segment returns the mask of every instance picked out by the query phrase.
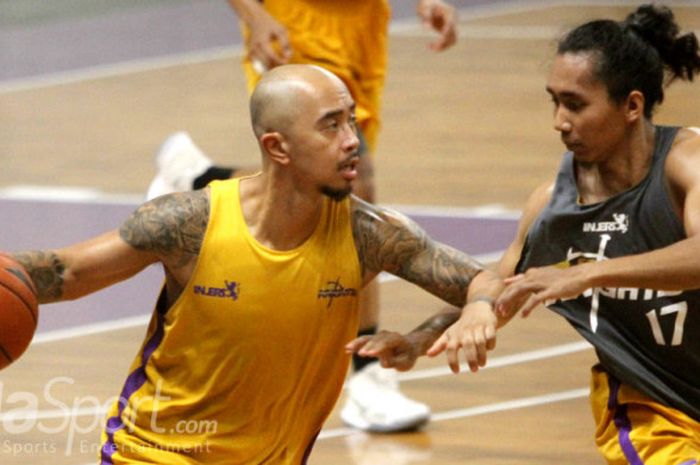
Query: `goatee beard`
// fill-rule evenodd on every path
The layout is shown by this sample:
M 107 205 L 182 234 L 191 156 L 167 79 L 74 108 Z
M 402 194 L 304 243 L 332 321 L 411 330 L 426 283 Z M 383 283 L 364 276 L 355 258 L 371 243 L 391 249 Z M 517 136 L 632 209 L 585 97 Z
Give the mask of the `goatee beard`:
M 321 186 L 321 193 L 328 197 L 334 201 L 339 202 L 343 200 L 348 197 L 352 191 L 351 187 L 344 189 L 334 189 L 328 186 Z

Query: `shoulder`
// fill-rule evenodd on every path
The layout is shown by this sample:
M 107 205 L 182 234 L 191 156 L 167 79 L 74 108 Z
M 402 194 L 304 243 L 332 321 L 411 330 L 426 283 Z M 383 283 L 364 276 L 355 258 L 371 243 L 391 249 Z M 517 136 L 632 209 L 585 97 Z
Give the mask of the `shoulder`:
M 689 127 L 680 129 L 673 143 L 665 164 L 666 176 L 672 186 L 686 192 L 698 185 L 700 182 L 700 128 L 694 127 Z
M 391 230 L 403 229 L 408 227 L 412 228 L 415 222 L 403 214 L 395 210 L 369 203 L 355 196 L 351 196 L 350 205 L 353 229 L 355 233 L 362 231 L 375 233 L 381 230 L 387 232 Z
M 532 226 L 551 200 L 555 185 L 554 181 L 549 181 L 537 187 L 530 195 L 523 209 L 517 232 L 515 237 L 503 255 L 497 269 L 502 276 L 512 276 L 515 272 L 517 264 L 520 258 L 526 242 L 529 233 Z
M 554 181 L 547 181 L 536 188 L 529 196 L 523 210 L 522 222 L 530 224 L 534 221 L 550 202 L 554 189 L 555 185 Z
M 700 156 L 700 128 L 696 127 L 687 127 L 683 128 L 680 128 L 673 143 L 670 154 L 677 156 Z
M 164 255 L 176 252 L 198 253 L 208 223 L 210 206 L 209 195 L 209 188 L 196 191 L 176 193 L 162 196 L 147 202 L 138 207 L 124 223 L 120 229 L 120 235 L 126 242 L 136 249 L 147 250 Z
M 412 220 L 405 215 L 394 210 L 369 203 L 352 196 L 351 201 L 352 230 L 358 255 L 363 272 L 363 276 L 368 272 L 370 277 L 383 270 L 393 272 L 401 266 L 409 262 L 409 258 L 414 255 L 430 248 L 432 244 L 424 230 Z

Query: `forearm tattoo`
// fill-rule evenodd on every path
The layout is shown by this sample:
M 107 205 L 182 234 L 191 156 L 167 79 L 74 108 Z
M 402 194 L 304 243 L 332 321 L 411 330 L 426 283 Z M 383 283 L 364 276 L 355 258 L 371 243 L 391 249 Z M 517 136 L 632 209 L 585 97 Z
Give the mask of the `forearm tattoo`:
M 36 288 L 39 302 L 44 303 L 51 302 L 62 298 L 64 281 L 65 265 L 55 253 L 51 251 L 30 251 L 16 254 L 13 255 L 16 260 L 21 263 L 31 278 Z
M 483 268 L 479 263 L 461 252 L 431 239 L 419 225 L 401 214 L 362 202 L 356 201 L 353 211 L 353 230 L 363 272 L 374 272 L 387 271 L 413 283 L 453 305 L 461 307 L 465 305 L 468 285 L 471 281 Z
M 152 252 L 162 257 L 166 257 L 173 266 L 184 266 L 197 256 L 200 250 L 209 217 L 209 198 L 206 189 L 192 192 L 178 193 L 160 197 L 141 206 L 130 216 L 120 229 L 120 235 L 122 239 L 136 249 Z

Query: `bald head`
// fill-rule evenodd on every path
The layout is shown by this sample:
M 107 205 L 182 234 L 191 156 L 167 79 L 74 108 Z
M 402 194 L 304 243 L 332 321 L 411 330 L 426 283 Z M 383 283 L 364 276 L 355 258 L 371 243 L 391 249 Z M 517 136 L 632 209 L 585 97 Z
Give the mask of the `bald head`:
M 258 138 L 266 132 L 285 132 L 305 109 L 309 101 L 313 99 L 318 91 L 329 86 L 346 89 L 344 83 L 332 73 L 320 67 L 311 65 L 295 65 L 278 66 L 264 74 L 255 88 L 251 96 L 250 103 L 251 120 L 254 132 Z

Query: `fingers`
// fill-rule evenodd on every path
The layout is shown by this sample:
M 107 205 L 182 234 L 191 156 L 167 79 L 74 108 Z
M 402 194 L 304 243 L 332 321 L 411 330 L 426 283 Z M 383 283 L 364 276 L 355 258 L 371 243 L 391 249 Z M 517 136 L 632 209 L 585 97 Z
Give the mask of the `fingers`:
M 494 349 L 496 344 L 496 330 L 494 325 L 487 325 L 489 326 L 475 328 L 470 331 L 466 331 L 459 337 L 446 332 L 431 348 L 428 352 L 429 355 L 434 356 L 444 351 L 450 368 L 453 373 L 460 373 L 460 352 L 462 352 L 465 361 L 469 367 L 470 371 L 475 372 L 486 365 L 488 351 Z
M 456 339 L 448 339 L 445 352 L 447 357 L 448 365 L 452 372 L 456 374 L 460 372 L 459 353 L 459 349 L 460 347 Z M 469 352 L 469 348 L 464 348 L 465 352 Z
M 346 344 L 345 348 L 347 353 L 355 353 L 364 357 L 375 357 L 379 358 L 384 357 L 388 360 L 393 356 L 394 352 L 404 344 L 404 337 L 398 333 L 383 330 L 374 335 L 361 336 Z
M 413 367 L 419 354 L 404 336 L 398 333 L 383 330 L 372 336 L 363 336 L 352 341 L 346 345 L 346 352 L 354 352 L 363 357 L 373 357 L 377 358 L 383 368 L 394 368 L 400 371 L 405 371 Z
M 266 40 L 258 43 L 257 47 L 253 49 L 252 55 L 252 59 L 255 59 L 262 63 L 266 70 L 284 64 L 288 61 L 288 58 L 282 50 L 283 49 L 277 50 L 275 41 Z
M 430 25 L 439 35 L 438 39 L 434 41 L 430 44 L 430 48 L 436 51 L 443 51 L 456 43 L 457 33 L 455 22 L 455 11 L 450 5 L 442 4 L 432 6 L 430 13 Z
M 484 331 L 484 333 L 486 340 L 486 349 L 491 350 L 495 349 L 496 345 L 496 330 L 495 326 L 487 326 Z
M 444 334 L 438 338 L 428 350 L 426 354 L 431 357 L 435 357 L 441 353 L 446 349 L 447 342 L 447 338 L 446 333 L 442 333 Z
M 468 346 L 469 350 L 465 350 L 465 356 L 471 372 L 477 372 L 479 368 L 485 366 L 487 357 L 486 339 L 483 328 L 478 328 L 471 334 L 471 344 Z
M 523 274 L 518 274 L 504 279 L 504 283 L 507 285 L 521 281 L 526 276 Z
M 345 347 L 345 353 L 357 353 L 363 347 L 368 343 L 372 336 L 361 336 L 349 342 Z
M 440 33 L 439 38 L 430 45 L 431 48 L 436 51 L 442 51 L 450 47 L 456 43 L 457 37 L 457 31 L 455 26 L 453 17 L 447 13 L 441 11 L 435 18 L 433 22 L 433 27 Z
M 520 309 L 522 318 L 528 317 L 536 307 L 545 301 L 544 293 L 531 292 L 528 296 L 524 293 L 528 290 L 524 290 L 517 292 L 513 292 L 509 295 L 502 295 L 495 306 L 495 310 L 498 316 L 502 318 L 508 318 Z
M 439 34 L 438 38 L 429 44 L 429 48 L 435 51 L 442 51 L 455 44 L 457 39 L 456 20 L 456 11 L 453 6 L 441 0 L 421 0 L 418 4 L 417 12 L 424 26 L 431 28 Z
M 273 66 L 276 66 L 288 63 L 292 55 L 292 48 L 286 30 L 282 28 L 282 29 L 276 31 L 275 35 L 278 51 L 279 52 L 275 51 L 274 58 Z
M 256 29 L 252 30 L 250 40 L 250 48 L 249 57 L 252 63 L 256 63 L 256 71 L 260 70 L 264 71 L 271 68 L 288 63 L 292 56 L 292 49 L 286 29 L 280 25 L 276 23 L 272 25 L 265 23 Z
M 518 308 L 523 309 L 522 301 L 526 300 L 529 304 L 531 299 L 541 288 L 525 279 L 525 275 L 520 274 L 503 280 L 507 286 L 498 299 L 495 305 L 496 313 L 502 318 L 507 318 L 516 312 Z
M 526 302 L 521 308 L 521 314 L 523 318 L 528 317 L 531 313 L 538 305 L 542 303 L 544 299 L 542 298 L 540 294 L 534 293 L 529 296 Z

